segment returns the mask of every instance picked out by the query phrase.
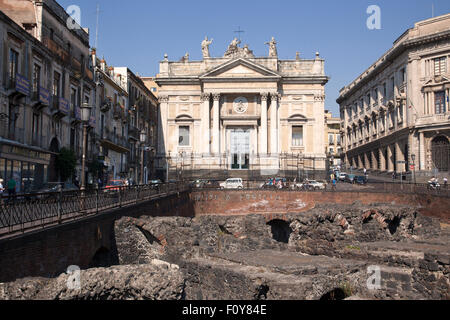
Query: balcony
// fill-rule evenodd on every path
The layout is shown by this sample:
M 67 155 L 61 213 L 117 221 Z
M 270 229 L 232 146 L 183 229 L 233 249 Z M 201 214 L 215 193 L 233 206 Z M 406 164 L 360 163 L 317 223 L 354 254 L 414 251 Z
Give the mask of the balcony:
M 19 74 L 15 74 L 15 75 L 10 76 L 8 80 L 8 90 L 9 88 L 8 96 L 13 97 L 19 97 L 19 98 L 27 96 L 30 94 L 30 84 L 29 80 L 25 77 Z
M 450 112 L 446 112 L 446 113 L 437 114 L 427 115 L 422 116 L 417 119 L 415 125 L 418 126 L 440 125 L 446 124 L 450 124 Z
M 113 112 L 113 117 L 115 120 L 119 120 L 122 116 L 122 112 L 123 113 L 120 106 L 117 103 L 114 107 Z
M 41 110 L 43 108 L 50 106 L 50 92 L 46 89 L 40 86 L 38 86 L 33 90 L 32 97 L 32 102 L 33 108 L 37 111 Z
M 136 141 L 140 141 L 140 131 L 137 127 L 130 125 L 129 126 L 128 134 L 129 138 L 130 138 Z
M 93 81 L 94 77 L 93 79 L 93 73 L 89 68 L 85 68 L 84 74 L 86 78 L 92 81 Z
M 81 108 L 78 106 L 72 106 L 71 117 L 71 122 L 75 124 L 81 123 Z
M 112 105 L 112 100 L 110 98 L 106 98 L 101 104 L 100 107 L 100 111 L 103 112 L 107 112 L 111 109 Z
M 70 60 L 70 56 L 68 52 L 61 47 L 61 46 L 51 39 L 49 38 L 44 38 L 43 40 L 44 45 L 53 53 L 61 59 L 65 64 L 69 64 Z
M 68 100 L 57 96 L 55 94 L 52 98 L 51 109 L 53 112 L 53 116 L 62 118 L 63 117 L 69 115 L 70 111 L 70 107 L 69 102 Z
M 129 152 L 129 144 L 126 138 L 118 135 L 119 134 L 113 134 L 115 133 L 108 130 L 110 129 L 105 128 L 102 134 L 101 141 L 102 144 L 108 148 L 118 152 L 123 153 Z

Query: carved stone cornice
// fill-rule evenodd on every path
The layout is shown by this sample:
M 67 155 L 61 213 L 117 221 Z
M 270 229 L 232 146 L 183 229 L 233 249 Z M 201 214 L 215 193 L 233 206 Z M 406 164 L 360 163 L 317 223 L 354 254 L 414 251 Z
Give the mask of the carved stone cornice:
M 210 94 L 208 93 L 202 93 L 201 96 L 201 101 L 209 101 L 210 97 Z
M 158 98 L 159 103 L 167 103 L 169 99 L 169 96 L 167 95 L 160 95 Z
M 324 101 L 325 99 L 325 95 L 323 94 L 315 94 L 314 97 L 314 101 Z
M 215 93 L 214 95 L 213 93 L 213 100 L 215 101 L 219 101 L 220 99 L 220 94 L 219 93 Z

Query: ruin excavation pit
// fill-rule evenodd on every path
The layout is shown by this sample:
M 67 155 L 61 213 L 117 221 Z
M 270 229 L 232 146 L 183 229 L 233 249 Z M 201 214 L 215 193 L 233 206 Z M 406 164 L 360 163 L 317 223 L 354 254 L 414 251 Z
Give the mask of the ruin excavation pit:
M 448 299 L 450 290 L 449 273 L 449 226 L 435 218 L 424 216 L 411 207 L 399 205 L 375 205 L 367 206 L 359 205 L 319 205 L 305 212 L 276 215 L 251 214 L 245 215 L 207 215 L 192 217 L 123 217 L 115 222 L 112 250 L 103 248 L 95 255 L 91 269 L 81 271 L 81 277 L 89 276 L 90 280 L 80 292 L 71 293 L 63 288 L 67 275 L 52 279 L 35 278 L 0 284 L 1 298 L 50 299 L 169 299 L 205 300 L 228 299 L 289 299 L 304 300 L 373 299 Z M 379 267 L 381 277 L 380 288 L 374 291 L 367 287 L 370 266 Z M 23 296 L 17 297 L 13 293 L 24 287 Z

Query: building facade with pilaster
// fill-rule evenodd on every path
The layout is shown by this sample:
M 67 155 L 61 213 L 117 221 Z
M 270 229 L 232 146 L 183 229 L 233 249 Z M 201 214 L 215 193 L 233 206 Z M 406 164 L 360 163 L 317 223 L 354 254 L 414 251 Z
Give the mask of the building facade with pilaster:
M 388 51 L 351 83 L 343 88 L 337 101 L 340 105 L 341 133 L 345 156 L 344 161 L 347 166 L 381 172 L 400 172 L 415 171 L 418 176 L 448 175 L 450 159 L 449 151 L 450 131 L 449 93 L 450 85 L 450 14 L 440 16 L 418 22 L 399 37 Z
M 282 60 L 277 57 L 276 42 L 273 38 L 269 43 L 269 54 L 265 57 L 255 57 L 247 45 L 240 47 L 237 38 L 232 41 L 223 57 L 209 57 L 209 46 L 212 42 L 205 39 L 202 43 L 203 61 L 190 61 L 188 53 L 178 61 L 169 61 L 167 54 L 160 64 L 160 72 L 154 80 L 158 86 L 159 109 L 158 142 L 159 173 L 166 178 L 191 178 L 204 176 L 225 178 L 231 176 L 246 178 L 291 173 L 296 176 L 300 172 L 324 172 L 326 159 L 324 141 L 324 85 L 329 81 L 324 71 L 324 61 L 318 54 L 312 59 L 300 59 L 299 53 L 294 60 Z

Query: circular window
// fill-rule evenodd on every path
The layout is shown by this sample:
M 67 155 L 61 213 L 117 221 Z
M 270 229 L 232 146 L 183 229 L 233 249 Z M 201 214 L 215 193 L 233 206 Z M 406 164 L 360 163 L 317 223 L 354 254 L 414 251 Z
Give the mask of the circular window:
M 248 100 L 244 97 L 239 97 L 235 99 L 233 104 L 235 112 L 240 113 L 244 113 L 247 111 L 248 107 Z

